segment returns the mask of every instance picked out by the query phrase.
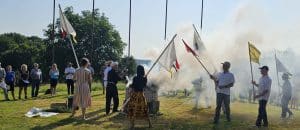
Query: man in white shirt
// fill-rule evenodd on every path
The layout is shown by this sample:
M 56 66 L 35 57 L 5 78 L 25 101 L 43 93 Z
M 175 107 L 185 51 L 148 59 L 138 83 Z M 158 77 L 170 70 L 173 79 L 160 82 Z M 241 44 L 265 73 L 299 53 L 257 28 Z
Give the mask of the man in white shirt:
M 66 76 L 66 80 L 68 92 L 68 95 L 70 95 L 74 94 L 74 82 L 73 77 L 75 72 L 75 68 L 72 67 L 72 63 L 68 63 L 68 65 L 66 69 L 65 67 L 65 72 L 64 72 Z
M 230 66 L 230 62 L 227 62 L 227 61 L 221 64 L 223 64 L 223 72 L 221 73 L 217 76 L 210 75 L 210 78 L 215 81 L 216 87 L 217 98 L 216 103 L 216 107 L 214 120 L 214 124 L 217 124 L 219 119 L 222 103 L 224 103 L 226 116 L 228 122 L 232 121 L 231 120 L 230 115 L 230 88 L 233 87 L 235 80 L 234 75 L 230 72 L 229 71 Z
M 268 127 L 268 122 L 267 117 L 266 106 L 270 95 L 271 89 L 271 87 L 272 81 L 268 75 L 269 68 L 267 67 L 269 66 L 264 66 L 260 68 L 262 76 L 259 81 L 259 84 L 258 84 L 254 81 L 251 82 L 254 84 L 257 88 L 258 86 L 258 95 L 257 95 L 253 98 L 258 98 L 259 102 L 259 113 L 256 121 L 256 125 L 257 127 L 261 127 L 262 120 L 264 124 L 263 125 L 264 127 Z
M 106 63 L 106 67 L 103 73 L 104 74 L 103 79 L 103 94 L 105 94 L 105 90 L 107 86 L 108 81 L 107 83 L 108 72 L 112 69 L 110 65 L 112 62 L 113 61 L 107 61 Z

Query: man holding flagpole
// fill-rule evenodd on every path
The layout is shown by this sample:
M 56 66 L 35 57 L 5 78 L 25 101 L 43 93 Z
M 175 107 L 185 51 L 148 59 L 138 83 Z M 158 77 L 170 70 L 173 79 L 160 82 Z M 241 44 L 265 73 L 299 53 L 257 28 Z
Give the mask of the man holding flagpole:
M 231 121 L 230 112 L 230 88 L 233 87 L 235 80 L 234 75 L 229 71 L 230 65 L 231 67 L 230 62 L 227 61 L 221 64 L 223 64 L 223 72 L 221 73 L 217 76 L 210 75 L 210 78 L 215 82 L 216 86 L 217 99 L 216 100 L 216 107 L 215 111 L 214 124 L 217 124 L 219 120 L 222 103 L 224 103 L 225 107 L 225 111 L 227 120 L 229 122 Z
M 263 125 L 264 127 L 268 127 L 268 122 L 266 108 L 267 103 L 270 95 L 271 89 L 272 80 L 271 79 L 268 75 L 269 68 L 267 67 L 269 66 L 264 66 L 260 68 L 260 73 L 261 71 L 262 77 L 260 79 L 258 85 L 253 79 L 252 84 L 255 85 L 257 88 L 258 86 L 258 95 L 254 95 L 256 96 L 253 98 L 258 98 L 259 102 L 259 108 L 258 112 L 259 112 L 256 122 L 256 126 L 261 128 L 262 120 L 264 124 Z

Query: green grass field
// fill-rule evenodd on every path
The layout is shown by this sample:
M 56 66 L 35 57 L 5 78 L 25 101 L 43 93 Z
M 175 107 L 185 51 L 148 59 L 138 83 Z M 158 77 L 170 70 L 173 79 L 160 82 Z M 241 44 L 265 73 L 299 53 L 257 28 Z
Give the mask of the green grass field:
M 0 129 L 34 129 L 38 130 L 51 129 L 122 129 L 128 129 L 129 127 L 127 118 L 121 114 L 116 113 L 105 117 L 105 97 L 102 93 L 101 84 L 93 84 L 92 101 L 92 107 L 87 109 L 89 120 L 81 120 L 81 111 L 77 111 L 75 118 L 69 118 L 70 113 L 61 113 L 55 116 L 44 118 L 41 117 L 29 118 L 23 115 L 33 107 L 48 109 L 50 108 L 50 104 L 55 103 L 65 103 L 67 95 L 65 84 L 58 84 L 58 94 L 54 97 L 42 94 L 50 86 L 46 85 L 41 87 L 39 98 L 34 99 L 11 101 L 0 101 Z M 235 129 L 239 130 L 248 129 L 258 129 L 253 127 L 257 114 L 257 104 L 252 104 L 237 102 L 231 103 L 232 122 L 226 122 L 223 115 L 218 125 L 212 124 L 212 119 L 214 115 L 214 106 L 210 109 L 206 109 L 194 110 L 193 107 L 192 97 L 184 97 L 181 93 L 176 96 L 165 96 L 159 97 L 160 103 L 160 111 L 164 115 L 156 117 L 152 117 L 153 127 L 152 129 L 173 129 L 191 130 L 200 129 L 218 129 L 222 130 L 227 129 Z M 300 129 L 300 120 L 299 116 L 300 112 L 293 110 L 295 114 L 294 119 L 286 120 L 279 120 L 281 108 L 269 105 L 268 106 L 268 114 L 270 126 L 269 129 L 287 130 L 294 129 Z M 147 121 L 136 121 L 136 129 L 148 129 Z M 120 90 L 119 91 L 120 103 L 122 103 L 124 99 L 124 84 L 119 85 Z M 1 90 L 0 99 L 3 99 L 3 94 Z M 29 88 L 28 91 L 30 95 L 31 89 Z M 16 88 L 16 92 L 18 92 L 18 88 Z

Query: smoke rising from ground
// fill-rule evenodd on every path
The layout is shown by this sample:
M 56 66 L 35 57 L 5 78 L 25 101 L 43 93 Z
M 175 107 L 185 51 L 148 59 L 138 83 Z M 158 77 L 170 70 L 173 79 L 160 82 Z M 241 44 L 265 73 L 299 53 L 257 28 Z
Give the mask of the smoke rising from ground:
M 273 81 L 272 84 L 272 93 L 276 93 L 280 90 L 278 86 L 276 72 L 275 61 L 274 56 L 275 50 L 279 50 L 277 56 L 290 71 L 293 75 L 291 81 L 293 86 L 295 87 L 300 84 L 296 79 L 300 77 L 300 72 L 297 68 L 300 62 L 296 59 L 300 54 L 298 51 L 300 48 L 298 41 L 300 41 L 300 24 L 281 23 L 275 23 L 276 19 L 270 17 L 272 12 L 265 11 L 264 7 L 260 6 L 259 1 L 250 1 L 241 3 L 223 23 L 223 25 L 212 31 L 208 34 L 202 34 L 201 37 L 207 49 L 207 55 L 201 56 L 201 58 L 212 74 L 214 71 L 214 66 L 207 61 L 211 59 L 218 70 L 221 71 L 221 63 L 225 61 L 230 61 L 232 65 L 230 70 L 235 74 L 236 82 L 232 91 L 232 95 L 236 97 L 243 97 L 248 96 L 248 90 L 252 89 L 250 68 L 249 61 L 248 46 L 247 42 L 250 41 L 262 52 L 261 56 L 260 65 L 253 63 L 254 80 L 258 81 L 260 74 L 258 67 L 264 65 L 268 65 L 270 69 L 269 74 Z M 209 89 L 214 90 L 214 85 L 204 70 L 191 54 L 186 52 L 185 48 L 181 41 L 181 37 L 186 40 L 192 48 L 193 32 L 192 22 L 178 27 L 177 32 L 178 36 L 175 40 L 175 44 L 177 53 L 178 61 L 180 62 L 181 68 L 172 79 L 168 73 L 162 69 L 159 71 L 153 71 L 149 77 L 151 80 L 157 80 L 161 87 L 160 91 L 167 91 L 186 88 L 188 89 L 192 89 L 191 81 L 202 76 Z M 152 50 L 148 50 L 146 56 L 151 59 L 156 60 L 152 57 L 157 57 L 160 52 L 155 52 Z M 281 74 L 283 73 L 279 73 L 279 81 L 282 85 Z M 292 21 L 300 21 L 299 19 L 293 17 Z M 291 5 L 290 0 L 286 5 Z

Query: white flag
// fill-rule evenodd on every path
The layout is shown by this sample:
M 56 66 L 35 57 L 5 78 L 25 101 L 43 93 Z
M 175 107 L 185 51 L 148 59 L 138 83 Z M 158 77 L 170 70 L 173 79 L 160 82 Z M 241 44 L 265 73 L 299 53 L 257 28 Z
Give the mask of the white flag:
M 175 51 L 174 37 L 171 42 L 170 40 L 170 44 L 166 49 L 159 60 L 160 61 L 158 61 L 161 66 L 171 73 L 172 73 L 172 68 L 174 68 L 176 72 L 180 67 L 179 66 L 178 60 L 177 62 L 176 49 Z
M 195 29 L 194 27 L 194 36 L 193 40 L 194 50 L 198 52 L 198 54 L 204 53 L 202 52 L 206 50 L 206 49 L 204 45 L 203 41 L 202 41 L 200 36 Z
M 277 71 L 280 72 L 286 73 L 287 72 L 288 73 L 289 72 L 279 59 L 276 57 L 275 56 L 276 63 Z
M 218 71 L 217 70 L 214 64 L 214 63 L 211 59 L 208 52 L 207 51 L 203 41 L 202 40 L 200 36 L 200 35 L 196 29 L 195 25 L 193 23 L 194 33 L 193 44 L 195 52 L 199 55 L 198 56 L 202 57 L 202 59 L 203 61 L 203 58 L 208 60 L 206 61 L 213 67 L 214 71 Z
M 67 34 L 68 35 L 71 35 L 73 39 L 74 42 L 76 42 L 75 37 L 76 37 L 76 33 L 74 29 L 68 20 L 63 13 L 59 4 L 60 18 L 60 29 L 62 33 L 62 37 L 65 38 Z

